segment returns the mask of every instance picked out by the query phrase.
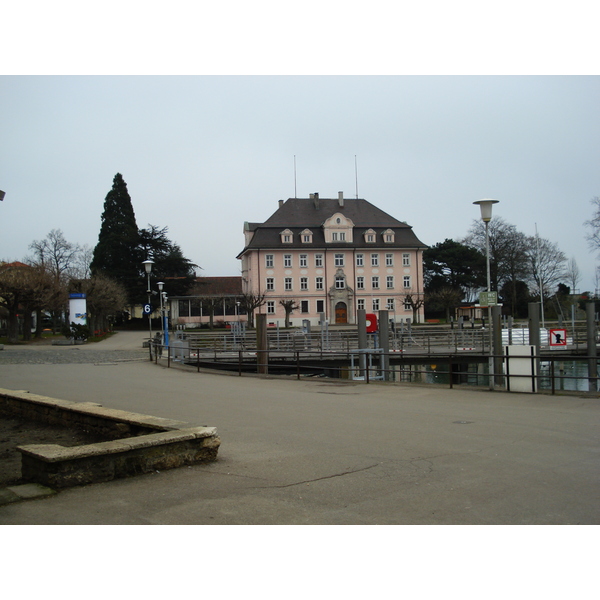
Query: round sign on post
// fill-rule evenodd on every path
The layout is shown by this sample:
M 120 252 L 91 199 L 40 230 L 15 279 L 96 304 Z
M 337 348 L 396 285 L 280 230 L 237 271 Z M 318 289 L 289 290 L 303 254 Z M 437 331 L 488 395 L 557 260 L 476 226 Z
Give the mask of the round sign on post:
M 374 333 L 378 331 L 377 315 L 370 313 L 368 313 L 364 316 L 366 316 L 366 329 L 367 333 Z

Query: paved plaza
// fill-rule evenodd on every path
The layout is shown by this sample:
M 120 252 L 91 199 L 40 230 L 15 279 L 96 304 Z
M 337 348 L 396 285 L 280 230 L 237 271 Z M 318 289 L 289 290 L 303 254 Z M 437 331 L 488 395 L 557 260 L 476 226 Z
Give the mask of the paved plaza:
M 70 347 L 6 347 L 0 354 L 0 387 L 31 392 L 68 400 L 98 402 L 104 406 L 217 427 L 222 443 L 217 462 L 64 490 L 53 496 L 0 506 L 0 524 L 598 524 L 600 520 L 599 418 L 600 404 L 598 397 L 534 395 L 404 385 L 269 378 L 209 373 L 154 365 L 141 347 L 142 333 L 121 332 L 103 343 Z

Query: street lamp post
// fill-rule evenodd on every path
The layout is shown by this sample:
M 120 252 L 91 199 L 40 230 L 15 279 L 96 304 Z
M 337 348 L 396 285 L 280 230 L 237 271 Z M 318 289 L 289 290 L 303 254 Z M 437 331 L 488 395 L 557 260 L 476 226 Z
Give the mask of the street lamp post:
M 163 291 L 164 285 L 163 281 L 156 283 L 159 289 L 160 303 L 161 318 L 163 337 L 163 343 L 168 352 L 168 325 L 166 325 L 165 307 L 164 306 L 166 299 L 166 292 Z
M 152 328 L 151 321 L 152 315 L 151 300 L 151 296 L 152 292 L 151 289 L 150 276 L 154 262 L 149 259 L 141 263 L 144 265 L 145 271 L 147 275 L 147 284 L 148 304 L 149 310 L 148 314 L 149 326 L 149 336 L 150 344 L 152 344 Z
M 480 206 L 481 214 L 481 218 L 485 225 L 486 257 L 487 279 L 488 305 L 488 326 L 490 334 L 489 337 L 489 374 L 490 388 L 493 388 L 493 381 L 492 374 L 494 370 L 493 352 L 492 345 L 492 318 L 490 302 L 489 301 L 491 289 L 490 259 L 489 242 L 489 223 L 492 217 L 492 206 L 500 201 L 488 198 L 473 202 Z
M 162 293 L 164 310 L 164 323 L 165 341 L 165 345 L 167 349 L 167 353 L 169 350 L 169 342 L 168 319 L 168 315 L 169 313 L 167 292 L 163 291 Z

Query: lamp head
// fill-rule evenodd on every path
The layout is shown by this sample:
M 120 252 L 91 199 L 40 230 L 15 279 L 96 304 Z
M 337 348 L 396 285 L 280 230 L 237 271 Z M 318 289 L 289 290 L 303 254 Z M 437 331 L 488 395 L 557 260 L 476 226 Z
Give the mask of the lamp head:
M 160 281 L 162 282 L 158 282 L 157 285 L 159 289 L 160 292 L 162 292 L 164 286 L 164 282 Z
M 152 270 L 152 265 L 155 263 L 150 258 L 142 263 L 144 265 L 145 271 L 148 274 L 150 274 Z
M 473 202 L 480 206 L 481 213 L 481 217 L 482 221 L 487 222 L 491 221 L 492 215 L 492 208 L 493 204 L 498 203 L 498 200 L 488 198 Z

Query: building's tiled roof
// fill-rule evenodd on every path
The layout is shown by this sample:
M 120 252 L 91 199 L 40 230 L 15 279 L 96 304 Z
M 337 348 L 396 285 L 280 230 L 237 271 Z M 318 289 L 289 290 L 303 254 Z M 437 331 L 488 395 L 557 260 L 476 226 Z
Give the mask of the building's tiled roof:
M 246 228 L 254 234 L 249 244 L 239 256 L 249 249 L 258 248 L 274 249 L 279 248 L 380 248 L 426 248 L 427 246 L 418 239 L 409 225 L 394 218 L 364 199 L 344 199 L 341 207 L 339 199 L 313 198 L 308 199 L 292 198 L 284 202 L 274 214 L 263 223 L 247 223 Z M 325 243 L 323 225 L 326 220 L 338 212 L 354 222 L 353 242 Z M 289 244 L 282 244 L 280 234 L 283 229 L 289 229 L 293 234 L 293 242 Z M 378 236 L 375 244 L 366 242 L 362 234 L 368 229 L 373 229 Z M 300 233 L 307 228 L 313 232 L 313 243 L 302 243 Z M 389 228 L 395 232 L 394 243 L 384 243 L 381 234 Z
M 338 199 L 332 199 L 322 198 L 314 199 L 290 198 L 268 219 L 261 225 L 268 227 L 274 226 L 279 227 L 319 227 L 330 217 L 339 211 L 354 222 L 355 227 L 374 228 L 379 227 L 410 228 L 410 226 L 394 218 L 364 199 L 344 199 L 342 208 Z
M 190 295 L 195 296 L 219 296 L 242 295 L 242 278 L 238 276 L 236 277 L 201 277 L 197 278 L 196 283 L 190 291 Z
M 14 261 L 16 262 L 6 263 L 0 262 L 0 268 L 11 268 L 9 267 L 21 268 L 25 267 L 29 268 L 31 266 L 24 263 L 18 261 Z

